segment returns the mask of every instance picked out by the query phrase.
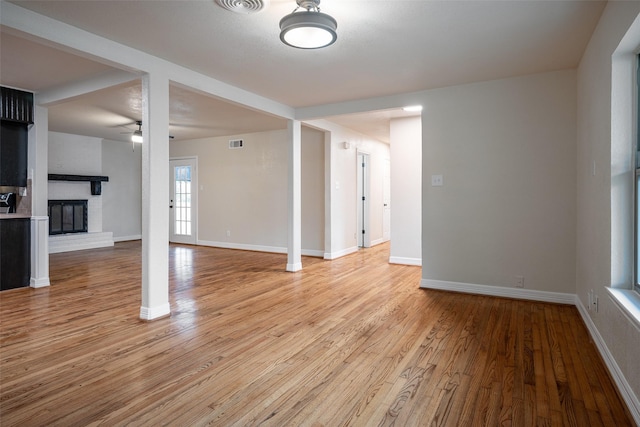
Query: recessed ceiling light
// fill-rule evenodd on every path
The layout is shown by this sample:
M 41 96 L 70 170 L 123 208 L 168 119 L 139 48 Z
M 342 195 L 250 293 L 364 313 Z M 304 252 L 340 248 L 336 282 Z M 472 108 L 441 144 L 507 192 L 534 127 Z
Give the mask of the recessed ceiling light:
M 416 105 L 412 106 L 409 106 L 403 107 L 403 110 L 407 112 L 421 112 L 423 109 L 422 105 Z

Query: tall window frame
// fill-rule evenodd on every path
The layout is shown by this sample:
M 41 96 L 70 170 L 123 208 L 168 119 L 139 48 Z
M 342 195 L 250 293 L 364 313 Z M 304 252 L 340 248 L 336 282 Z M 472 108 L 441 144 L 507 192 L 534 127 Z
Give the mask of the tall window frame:
M 638 54 L 636 64 L 636 103 L 635 101 L 636 112 L 635 149 L 632 153 L 633 164 L 635 165 L 635 170 L 633 186 L 634 192 L 634 262 L 634 284 L 633 289 L 640 294 L 640 54 Z

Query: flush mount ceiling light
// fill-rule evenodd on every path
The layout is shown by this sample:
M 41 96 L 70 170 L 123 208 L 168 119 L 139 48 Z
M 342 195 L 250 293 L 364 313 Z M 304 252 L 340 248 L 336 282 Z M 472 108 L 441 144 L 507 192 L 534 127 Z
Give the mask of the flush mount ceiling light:
M 142 133 L 141 128 L 142 122 L 140 121 L 136 121 L 136 125 L 138 126 L 138 129 L 134 131 L 131 137 L 131 141 L 135 143 L 142 143 L 143 141 Z
M 329 15 L 321 12 L 319 8 L 320 0 L 296 0 L 298 6 L 294 11 L 281 19 L 280 24 L 281 33 L 280 38 L 282 42 L 290 46 L 303 49 L 315 49 L 325 47 L 334 43 L 337 38 L 337 23 L 335 19 Z

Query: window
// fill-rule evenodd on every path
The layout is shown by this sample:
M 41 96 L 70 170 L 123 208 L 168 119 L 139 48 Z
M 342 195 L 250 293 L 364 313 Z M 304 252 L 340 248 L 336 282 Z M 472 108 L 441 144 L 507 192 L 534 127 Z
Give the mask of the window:
M 640 149 L 636 153 L 635 187 L 635 234 L 636 238 L 635 241 L 635 258 L 636 262 L 635 275 L 635 290 L 640 293 L 640 253 L 639 255 L 640 247 L 640 199 L 640 167 L 638 159 L 640 158 Z M 640 146 L 640 140 L 639 142 L 639 148 Z
M 634 287 L 636 291 L 640 293 L 640 54 L 638 57 L 638 62 L 636 84 L 636 146 L 634 159 L 635 165 L 635 191 L 634 189 L 635 199 L 634 204 L 635 210 L 634 219 L 635 241 L 635 274 Z

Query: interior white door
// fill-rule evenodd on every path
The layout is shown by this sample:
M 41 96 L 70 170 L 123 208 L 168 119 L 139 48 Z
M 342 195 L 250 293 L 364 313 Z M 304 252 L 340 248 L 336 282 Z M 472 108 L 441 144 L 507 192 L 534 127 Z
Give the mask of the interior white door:
M 358 153 L 357 158 L 357 174 L 356 178 L 357 184 L 357 214 L 358 222 L 357 226 L 358 242 L 358 247 L 371 247 L 369 231 L 369 217 L 370 213 L 369 200 L 369 173 L 368 169 L 369 161 L 369 155 L 364 153 Z
M 383 183 L 383 240 L 390 240 L 390 159 L 386 159 L 385 161 Z
M 170 225 L 170 232 L 169 241 L 175 243 L 196 244 L 197 240 L 197 172 L 196 165 L 197 163 L 195 158 L 187 158 L 185 159 L 176 159 L 170 160 L 170 203 L 169 207 Z

